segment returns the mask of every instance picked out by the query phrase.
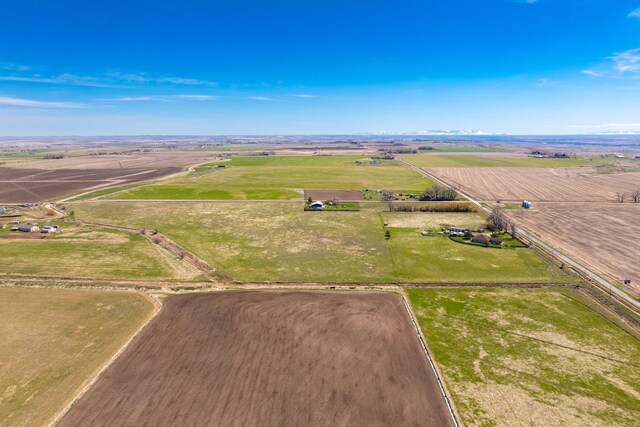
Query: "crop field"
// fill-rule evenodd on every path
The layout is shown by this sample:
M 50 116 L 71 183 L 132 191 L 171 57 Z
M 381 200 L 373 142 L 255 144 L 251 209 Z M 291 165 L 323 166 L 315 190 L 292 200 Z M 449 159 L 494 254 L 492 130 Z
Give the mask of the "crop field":
M 400 158 L 418 167 L 449 167 L 453 168 L 458 167 L 470 168 L 481 167 L 518 167 L 557 168 L 574 167 L 592 164 L 596 161 L 586 158 L 570 158 L 566 159 L 558 158 L 535 158 L 529 157 L 502 155 L 442 155 L 419 154 L 415 155 L 401 155 Z
M 39 233 L 30 235 L 37 238 L 21 239 L 26 234 L 4 231 L 0 240 L 0 276 L 96 278 L 128 279 L 167 278 L 174 278 L 170 260 L 162 254 L 158 248 L 145 238 L 136 234 L 97 228 L 70 226 L 64 226 L 66 234 L 41 238 Z
M 159 314 L 64 417 L 58 426 L 97 425 L 163 425 L 169 420 L 175 425 L 429 425 L 453 425 L 445 403 L 400 297 L 389 293 L 307 292 L 240 292 L 180 295 L 169 298 Z
M 0 424 L 7 427 L 46 426 L 73 398 L 85 382 L 121 347 L 152 312 L 154 305 L 146 298 L 136 293 L 105 292 L 51 289 L 0 288 L 0 385 Z
M 367 158 L 362 156 L 263 156 L 259 157 L 237 157 L 230 160 L 202 165 L 191 172 L 173 179 L 128 190 L 114 194 L 111 198 L 126 199 L 254 199 L 261 200 L 302 198 L 305 189 L 324 190 L 358 190 L 371 189 L 407 191 L 422 191 L 433 183 L 412 170 L 395 161 L 385 160 L 376 165 L 356 165 L 355 161 Z
M 640 173 L 636 172 L 597 175 L 594 168 L 529 168 L 511 167 L 509 168 L 435 168 L 429 170 L 448 183 L 456 187 L 465 193 L 479 200 L 493 201 L 498 200 L 518 200 L 527 199 L 533 201 L 614 201 L 616 192 L 630 193 L 640 188 Z
M 385 241 L 383 223 L 387 214 L 391 223 L 454 223 L 461 226 L 460 215 L 469 215 L 465 221 L 474 222 L 481 220 L 476 214 L 453 214 L 449 222 L 443 214 L 420 213 L 396 213 L 380 212 L 385 204 L 363 204 L 360 212 L 303 212 L 301 203 L 257 202 L 192 202 L 181 204 L 169 202 L 101 202 L 69 203 L 78 219 L 156 229 L 210 263 L 219 273 L 241 281 L 301 281 L 392 282 L 397 280 L 438 282 L 459 280 L 467 283 L 488 280 L 501 283 L 514 281 L 543 282 L 566 280 L 557 270 L 528 249 L 509 250 L 487 249 L 456 243 L 444 238 L 419 236 L 420 229 L 398 229 L 390 227 L 391 239 Z
M 202 153 L 180 153 L 158 152 L 130 155 L 80 156 L 53 160 L 39 160 L 8 164 L 0 166 L 0 203 L 29 203 L 50 200 L 93 188 L 144 181 L 179 172 L 189 165 L 204 162 L 210 157 Z
M 509 215 L 518 223 L 532 231 L 539 237 L 577 261 L 596 269 L 621 286 L 624 278 L 632 278 L 631 289 L 635 294 L 640 296 L 640 272 L 638 268 L 638 254 L 640 254 L 640 205 L 632 204 L 610 204 L 606 205 L 588 204 L 539 204 L 531 210 L 509 211 Z
M 510 425 L 553 426 L 600 426 L 607 425 L 636 426 L 640 415 L 640 343 L 638 339 L 609 320 L 595 303 L 577 291 L 566 289 L 411 289 L 407 291 L 421 327 L 463 421 L 470 426 Z

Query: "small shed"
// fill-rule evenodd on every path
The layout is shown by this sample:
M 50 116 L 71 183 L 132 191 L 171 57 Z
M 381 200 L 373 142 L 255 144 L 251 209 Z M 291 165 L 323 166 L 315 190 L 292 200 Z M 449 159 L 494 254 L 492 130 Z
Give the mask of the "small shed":
M 314 209 L 323 209 L 324 207 L 324 203 L 320 201 L 315 201 L 309 204 L 309 208 Z
M 527 200 L 523 200 L 522 204 L 521 206 L 526 209 L 530 209 L 532 207 L 532 203 L 531 202 Z
M 26 232 L 26 233 L 39 231 L 41 229 L 37 226 L 32 224 L 16 224 L 12 229 L 13 231 Z
M 494 245 L 502 245 L 504 242 L 505 241 L 501 238 L 496 237 L 492 237 L 489 242 Z

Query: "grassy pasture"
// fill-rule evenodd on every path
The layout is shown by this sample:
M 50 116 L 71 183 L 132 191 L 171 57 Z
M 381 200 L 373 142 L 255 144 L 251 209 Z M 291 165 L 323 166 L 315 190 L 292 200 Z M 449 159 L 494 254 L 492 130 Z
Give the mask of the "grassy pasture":
M 133 293 L 83 291 L 60 289 L 0 288 L 0 393 L 0 423 L 4 426 L 30 426 L 47 425 L 55 416 L 74 396 L 86 380 L 117 351 L 151 313 L 153 306 L 147 298 Z
M 552 167 L 573 167 L 591 164 L 593 160 L 585 158 L 570 159 L 544 158 L 488 157 L 468 155 L 426 155 L 418 154 L 416 155 L 402 155 L 401 158 L 414 165 L 420 167 L 543 167 L 547 168 Z
M 106 229 L 97 229 L 90 227 L 80 227 L 67 224 L 63 226 L 66 233 L 44 239 L 0 239 L 0 275 L 23 276 L 128 279 L 161 278 L 172 278 L 173 274 L 165 258 L 152 243 L 140 235 Z M 11 234 L 4 231 L 4 235 Z
M 395 161 L 383 161 L 378 165 L 357 166 L 355 160 L 367 158 L 362 156 L 263 156 L 261 157 L 237 157 L 230 160 L 202 165 L 190 172 L 174 178 L 116 193 L 110 198 L 127 199 L 220 199 L 224 200 L 245 199 L 261 199 L 272 200 L 301 198 L 303 189 L 350 190 L 377 189 L 420 192 L 434 183 Z
M 516 250 L 479 247 L 455 242 L 445 236 L 420 236 L 419 229 L 409 228 L 389 228 L 391 235 L 389 243 L 393 255 L 397 276 L 400 281 L 475 283 L 537 283 L 560 282 L 574 280 L 571 276 L 566 275 L 537 255 L 533 250 L 522 248 Z
M 389 228 L 393 237 L 387 241 L 384 237 L 384 218 L 392 224 L 401 224 L 406 220 L 408 224 L 449 223 L 460 225 L 475 223 L 482 219 L 476 214 L 470 214 L 464 219 L 455 213 L 448 221 L 444 213 L 383 213 L 384 204 L 365 203 L 360 212 L 304 212 L 302 203 L 254 202 L 192 202 L 181 204 L 165 202 L 109 202 L 69 203 L 79 219 L 150 228 L 157 227 L 161 232 L 204 259 L 222 273 L 240 281 L 322 281 L 385 282 L 402 281 L 441 282 L 445 281 L 474 282 L 551 282 L 567 279 L 528 248 L 516 251 L 482 248 L 456 243 L 444 238 L 419 236 L 419 228 Z
M 617 425 L 634 426 L 640 417 L 640 342 L 600 313 L 602 309 L 582 294 L 570 289 L 411 289 L 407 292 L 420 325 L 464 423 L 470 426 L 521 425 L 546 426 L 550 425 L 583 426 Z

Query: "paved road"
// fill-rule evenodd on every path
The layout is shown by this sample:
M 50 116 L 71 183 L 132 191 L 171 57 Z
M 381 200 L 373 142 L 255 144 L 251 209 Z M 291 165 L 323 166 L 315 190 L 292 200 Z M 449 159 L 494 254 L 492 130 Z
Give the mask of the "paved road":
M 615 286 L 592 271 L 578 263 L 539 239 L 526 230 L 518 227 L 518 232 L 523 236 L 562 262 L 578 271 L 588 278 L 595 282 L 604 290 L 614 294 L 622 300 L 630 304 L 640 311 L 640 302 Z M 448 185 L 447 183 L 435 175 L 424 169 L 415 166 L 401 159 L 398 159 L 403 163 L 423 176 L 443 185 Z M 485 212 L 490 212 L 490 210 L 474 199 L 458 190 L 455 190 L 462 196 L 466 198 Z

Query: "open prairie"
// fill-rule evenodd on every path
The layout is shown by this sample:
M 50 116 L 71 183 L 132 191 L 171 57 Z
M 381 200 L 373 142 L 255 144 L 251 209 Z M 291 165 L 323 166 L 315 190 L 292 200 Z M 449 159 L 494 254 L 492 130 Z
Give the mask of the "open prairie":
M 82 227 L 64 224 L 65 233 L 60 235 L 43 235 L 39 233 L 19 233 L 0 230 L 0 276 L 23 277 L 55 277 L 78 278 L 114 279 L 170 279 L 176 277 L 172 265 L 178 262 L 173 260 L 158 247 L 145 238 L 135 233 L 88 227 Z
M 426 339 L 464 423 L 469 426 L 514 425 L 541 426 L 557 425 L 568 426 L 637 426 L 640 416 L 640 349 L 638 338 L 620 327 L 607 317 L 611 315 L 591 299 L 573 289 L 486 289 L 409 289 L 407 293 Z
M 538 204 L 531 210 L 506 211 L 514 220 L 551 245 L 565 253 L 575 260 L 596 270 L 605 275 L 611 280 L 621 286 L 624 278 L 632 278 L 631 289 L 640 296 L 640 272 L 638 268 L 640 249 L 640 204 L 559 204 L 548 204 Z
M 138 294 L 131 293 L 53 289 L 0 288 L 0 385 L 0 424 L 6 427 L 46 426 L 74 397 L 84 383 L 129 339 L 152 312 L 153 306 L 149 299 Z
M 186 174 L 164 181 L 115 193 L 111 198 L 126 199 L 302 199 L 305 189 L 322 190 L 375 190 L 422 191 L 434 183 L 394 160 L 378 160 L 376 164 L 356 164 L 356 162 L 370 161 L 369 156 L 271 156 L 237 157 L 228 160 L 203 165 Z
M 615 194 L 640 190 L 640 172 L 634 172 L 607 174 L 597 174 L 595 168 L 587 167 L 574 168 L 490 167 L 466 168 L 453 167 L 455 168 L 433 168 L 428 170 L 465 193 L 479 200 L 493 201 L 516 200 L 527 199 L 533 201 L 615 201 Z
M 63 418 L 58 426 L 97 425 L 364 425 L 414 425 L 443 426 L 452 425 L 451 418 L 432 371 L 400 297 L 388 293 L 252 292 L 233 292 L 171 296 L 158 315 Z
M 212 155 L 205 153 L 148 152 L 125 155 L 102 155 L 70 157 L 61 159 L 53 159 L 11 163 L 0 166 L 0 203 L 28 203 L 49 200 L 91 189 L 150 180 L 181 171 L 188 166 L 207 161 Z
M 97 201 L 69 203 L 67 208 L 74 211 L 76 219 L 158 230 L 212 265 L 218 273 L 239 281 L 393 282 L 398 281 L 434 282 L 461 281 L 467 283 L 480 281 L 496 283 L 515 282 L 543 282 L 564 281 L 567 276 L 541 258 L 531 249 L 521 248 L 516 250 L 484 248 L 457 243 L 443 237 L 422 237 L 420 232 L 426 224 L 445 223 L 462 226 L 479 222 L 479 214 L 454 214 L 447 220 L 447 214 L 414 212 L 392 213 L 384 212 L 385 204 L 365 203 L 360 212 L 304 212 L 302 202 L 195 202 Z M 388 215 L 391 238 L 386 241 L 384 223 Z

